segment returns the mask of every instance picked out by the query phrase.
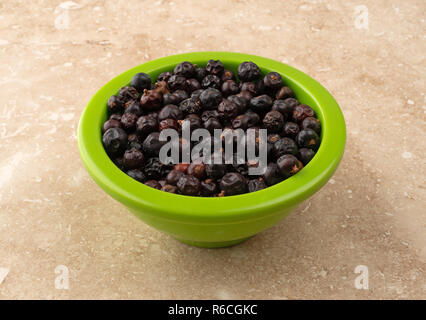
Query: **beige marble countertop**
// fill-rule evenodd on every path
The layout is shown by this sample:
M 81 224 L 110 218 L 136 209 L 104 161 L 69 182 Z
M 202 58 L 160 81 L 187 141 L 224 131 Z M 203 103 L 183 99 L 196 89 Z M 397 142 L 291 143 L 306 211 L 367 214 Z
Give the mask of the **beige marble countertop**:
M 59 1 L 47 0 L 34 2 L 5 0 L 0 2 L 0 299 L 158 298 L 258 298 L 262 299 L 337 298 L 426 298 L 425 112 L 426 36 L 425 20 L 426 4 L 423 0 L 368 1 L 178 1 L 108 1 L 92 0 Z M 155 58 L 177 53 L 203 50 L 227 50 L 257 54 L 282 61 L 302 70 L 318 80 L 336 97 L 345 115 L 348 133 L 346 153 L 336 174 L 325 187 L 281 223 L 236 247 L 215 250 L 193 248 L 180 243 L 142 223 L 106 194 L 90 179 L 81 162 L 77 148 L 76 129 L 80 114 L 91 96 L 108 80 L 131 67 Z M 357 277 L 356 268 L 361 265 L 368 267 L 368 289 L 360 289 L 355 284 Z

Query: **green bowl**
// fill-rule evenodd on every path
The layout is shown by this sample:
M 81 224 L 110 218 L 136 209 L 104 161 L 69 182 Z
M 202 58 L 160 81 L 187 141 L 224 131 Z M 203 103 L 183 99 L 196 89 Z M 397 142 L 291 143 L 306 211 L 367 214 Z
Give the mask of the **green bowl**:
M 310 197 L 324 185 L 336 170 L 344 151 L 346 135 L 345 122 L 341 111 L 335 100 L 327 90 L 317 82 L 302 72 L 282 63 L 262 57 L 232 52 L 196 52 L 170 56 L 151 61 L 126 71 L 103 86 L 92 98 L 82 114 L 78 129 L 78 142 L 80 154 L 86 168 L 93 179 L 105 192 L 128 208 L 131 212 L 151 226 L 168 234 L 184 243 L 201 247 L 223 247 L 236 244 L 274 225 L 284 218 L 302 202 Z M 163 192 L 147 186 L 129 177 L 117 167 L 108 157 L 102 145 L 101 127 L 107 116 L 106 104 L 109 97 L 115 94 L 123 86 L 128 84 L 135 73 L 145 72 L 155 79 L 161 72 L 173 70 L 174 66 L 183 61 L 188 61 L 204 67 L 209 59 L 220 59 L 226 67 L 236 73 L 239 64 L 244 61 L 253 61 L 260 67 L 263 73 L 274 71 L 281 73 L 285 84 L 291 87 L 300 102 L 311 106 L 315 111 L 322 124 L 322 142 L 316 155 L 304 169 L 290 178 L 278 184 L 257 192 L 234 196 L 211 198 L 185 196 Z

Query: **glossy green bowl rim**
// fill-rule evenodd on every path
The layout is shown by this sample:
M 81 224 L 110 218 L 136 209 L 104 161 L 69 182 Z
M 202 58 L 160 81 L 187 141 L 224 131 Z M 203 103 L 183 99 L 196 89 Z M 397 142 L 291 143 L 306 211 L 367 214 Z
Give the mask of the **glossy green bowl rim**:
M 343 155 L 346 136 L 345 122 L 341 111 L 337 103 L 330 93 L 316 81 L 302 72 L 285 64 L 266 58 L 247 54 L 228 52 L 195 52 L 169 56 L 151 61 L 131 69 L 111 80 L 94 95 L 81 115 L 78 131 L 78 144 L 82 160 L 93 179 L 110 195 L 130 208 L 138 210 L 142 209 L 163 219 L 192 223 L 199 222 L 218 223 L 256 219 L 268 214 L 275 208 L 295 206 L 313 194 L 325 184 L 335 171 Z M 107 99 L 118 91 L 121 86 L 128 84 L 132 76 L 138 72 L 155 72 L 167 65 L 171 67 L 183 61 L 206 61 L 210 59 L 223 59 L 226 68 L 226 62 L 239 63 L 252 60 L 262 68 L 276 71 L 283 75 L 284 83 L 287 79 L 294 82 L 309 95 L 316 105 L 315 110 L 322 123 L 322 142 L 317 154 L 305 168 L 290 178 L 278 184 L 260 191 L 235 196 L 211 198 L 184 196 L 156 190 L 134 180 L 121 171 L 108 157 L 101 142 L 101 128 Z

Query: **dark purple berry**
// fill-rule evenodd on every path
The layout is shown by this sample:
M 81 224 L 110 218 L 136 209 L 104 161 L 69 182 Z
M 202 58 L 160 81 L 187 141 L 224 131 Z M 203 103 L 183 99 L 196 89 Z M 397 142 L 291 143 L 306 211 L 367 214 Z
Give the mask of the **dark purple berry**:
M 203 109 L 208 110 L 217 107 L 222 100 L 223 99 L 222 95 L 219 90 L 218 90 L 214 88 L 207 88 L 209 89 L 205 89 L 200 95 L 199 98 Z
M 263 123 L 264 127 L 268 130 L 268 132 L 274 133 L 278 133 L 282 131 L 284 123 L 284 118 L 282 114 L 280 112 L 276 111 L 271 111 L 267 113 L 263 119 Z
M 139 117 L 143 114 L 141 107 L 138 101 L 132 101 L 126 108 L 124 112 L 126 113 L 129 112 L 134 114 Z
M 169 172 L 166 178 L 166 180 L 167 184 L 174 185 L 176 185 L 180 178 L 185 175 L 185 173 L 181 171 L 174 169 Z
M 189 166 L 189 163 L 179 163 L 174 166 L 174 170 L 176 170 L 180 171 L 184 173 L 186 173 Z
M 294 93 L 293 93 L 292 89 L 286 86 L 284 86 L 282 87 L 277 92 L 275 98 L 277 99 L 281 99 L 283 100 L 288 98 L 292 98 L 294 97 Z
M 167 192 L 171 193 L 175 193 L 176 194 L 178 190 L 176 186 L 171 185 L 167 184 L 163 185 L 165 186 L 162 186 L 161 190 Z
M 241 114 L 245 112 L 247 107 L 248 101 L 243 98 L 239 96 L 235 95 L 231 95 L 226 98 L 231 101 L 237 105 L 238 109 L 238 113 Z
M 137 133 L 143 137 L 144 137 L 153 132 L 158 130 L 158 123 L 156 119 L 150 116 L 141 116 L 137 121 L 136 125 L 136 129 Z
M 198 179 L 202 179 L 205 177 L 206 171 L 206 166 L 203 162 L 199 161 L 194 161 L 188 166 L 187 173 L 188 175 L 192 175 L 198 178 Z
M 163 72 L 157 77 L 157 81 L 164 81 L 168 82 L 169 78 L 173 75 L 171 72 Z
M 121 120 L 122 127 L 127 131 L 129 132 L 134 130 L 136 125 L 137 119 L 138 121 L 138 116 L 133 113 L 131 113 L 127 112 L 122 115 Z
M 282 133 L 282 136 L 288 137 L 294 139 L 299 132 L 300 130 L 299 126 L 296 123 L 292 122 L 286 122 L 283 129 Z
M 167 94 L 165 93 L 170 93 L 168 86 L 166 81 L 157 81 L 154 85 L 153 91 L 155 91 L 161 94 L 162 95 Z
M 236 117 L 232 122 L 232 127 L 235 129 L 241 129 L 245 131 L 249 126 L 250 121 L 250 117 L 244 114 Z
M 118 99 L 120 98 L 116 96 L 111 96 L 108 100 L 107 104 L 108 108 L 108 111 L 111 113 L 122 113 L 124 109 L 124 105 L 122 100 Z
M 163 96 L 160 92 L 153 90 L 145 90 L 140 100 L 140 104 L 143 110 L 148 111 L 146 112 L 152 111 L 156 111 L 160 109 L 163 101 Z
M 315 113 L 313 109 L 307 105 L 301 104 L 295 107 L 293 111 L 293 118 L 295 122 L 301 123 L 305 118 L 310 117 L 315 117 Z
M 141 93 L 146 89 L 148 90 L 151 89 L 151 79 L 149 75 L 145 73 L 138 73 L 134 75 L 130 83 L 130 85 L 136 89 L 137 89 L 137 91 Z
M 273 101 L 271 97 L 267 95 L 263 95 L 252 98 L 250 101 L 250 107 L 254 112 L 259 113 L 264 113 L 270 110 L 271 107 L 273 103 Z
M 199 113 L 201 110 L 201 104 L 199 99 L 191 98 L 189 98 L 184 100 L 179 104 L 179 108 L 183 113 L 184 114 L 188 114 Z
M 242 91 L 246 91 L 250 92 L 250 93 L 253 97 L 258 95 L 257 92 L 256 84 L 253 82 L 244 82 L 240 84 L 240 90 Z
M 178 96 L 172 93 L 165 93 L 163 96 L 163 103 L 165 106 L 170 104 L 173 105 L 178 105 L 181 100 L 180 99 Z
M 193 92 L 200 89 L 201 87 L 200 83 L 197 79 L 191 78 L 186 80 L 186 85 L 187 91 L 192 93 Z
M 183 114 L 179 107 L 176 105 L 168 104 L 170 105 L 166 105 L 159 111 L 158 116 L 158 120 L 161 121 L 166 119 L 170 119 L 179 120 L 183 119 Z
M 258 79 L 261 73 L 260 69 L 259 68 L 255 63 L 251 62 L 244 62 L 239 65 L 238 70 L 238 76 L 241 82 L 242 81 L 252 81 Z
M 226 196 L 229 196 L 241 194 L 246 192 L 247 190 L 247 183 L 245 178 L 240 174 L 235 172 L 231 172 L 224 175 L 221 180 L 220 185 L 221 188 L 224 192 Z
M 265 89 L 269 91 L 270 92 L 275 92 L 282 87 L 282 78 L 280 74 L 276 72 L 271 72 L 267 74 L 266 74 L 264 78 L 263 79 L 263 83 L 265 87 Z
M 235 80 L 235 77 L 233 72 L 229 70 L 225 69 L 221 77 L 221 81 L 224 82 L 228 80 Z
M 219 60 L 209 60 L 206 66 L 206 69 L 210 74 L 218 76 L 221 76 L 224 71 L 224 67 L 221 61 Z
M 196 90 L 192 92 L 190 97 L 193 98 L 199 99 L 199 97 L 204 90 L 203 89 L 199 89 L 197 90 Z
M 126 133 L 123 129 L 119 128 L 109 128 L 103 135 L 103 139 L 102 139 L 104 147 L 107 153 L 112 156 L 116 156 L 122 154 L 126 148 L 128 138 Z
M 197 67 L 195 70 L 195 77 L 199 82 L 203 81 L 201 80 L 208 75 L 208 73 L 206 69 L 201 67 Z
M 266 188 L 267 186 L 262 178 L 258 179 L 253 179 L 248 182 L 248 190 L 249 192 L 253 192 L 261 190 Z
M 247 115 L 249 117 L 249 121 L 248 126 L 250 128 L 256 125 L 260 122 L 260 118 L 259 115 L 251 110 L 249 110 L 244 114 Z
M 206 179 L 205 181 L 201 181 L 200 188 L 200 195 L 205 197 L 209 197 L 213 196 L 218 192 L 218 188 L 216 183 L 215 183 L 213 179 Z
M 287 178 L 295 174 L 300 171 L 303 167 L 303 164 L 293 155 L 289 154 L 285 154 L 278 158 L 277 163 L 278 169 L 282 177 Z
M 204 122 L 208 120 L 210 118 L 214 118 L 218 119 L 219 117 L 220 116 L 218 111 L 216 110 L 206 110 L 208 111 L 204 111 L 201 116 L 201 120 Z
M 113 113 L 115 114 L 111 114 L 111 117 L 110 115 L 109 120 L 114 120 L 121 121 L 121 116 L 123 116 L 119 113 Z
M 221 119 L 228 120 L 235 117 L 238 113 L 238 109 L 237 105 L 230 100 L 226 99 L 225 99 L 219 104 L 218 108 L 218 112 L 220 116 Z
M 190 125 L 190 130 L 192 131 L 200 128 L 203 126 L 202 123 L 201 118 L 196 114 L 189 114 L 185 117 L 184 121 L 189 121 Z
M 168 86 L 171 91 L 182 90 L 186 90 L 186 79 L 184 76 L 180 75 L 172 75 L 168 80 L 167 82 Z
M 222 125 L 218 119 L 211 117 L 206 120 L 203 125 L 205 126 L 203 127 L 209 131 L 209 132 L 213 133 L 214 129 L 222 129 Z
M 113 119 L 108 119 L 103 125 L 102 130 L 102 134 L 104 134 L 108 129 L 113 128 L 121 128 L 122 126 L 120 121 Z
M 215 75 L 211 74 L 210 74 L 203 78 L 203 79 L 201 83 L 202 88 L 211 88 L 220 89 L 221 87 L 221 81 L 219 77 Z
M 304 129 L 311 129 L 317 133 L 319 135 L 321 132 L 321 124 L 319 119 L 312 117 L 307 117 L 302 121 L 301 128 Z
M 226 80 L 226 81 L 222 83 L 221 90 L 223 95 L 225 96 L 234 95 L 238 93 L 239 91 L 239 87 L 237 83 L 233 80 Z
M 301 148 L 298 153 L 298 157 L 303 164 L 304 165 L 306 166 L 314 156 L 316 152 L 311 149 L 305 148 Z
M 237 94 L 237 96 L 242 98 L 245 99 L 248 104 L 250 101 L 254 96 L 252 93 L 246 90 L 242 90 L 241 92 Z
M 161 132 L 163 130 L 169 129 L 178 130 L 178 124 L 176 120 L 172 119 L 166 119 L 161 121 L 160 120 L 159 127 L 159 131 Z
M 183 76 L 186 78 L 190 78 L 194 76 L 195 74 L 195 68 L 193 64 L 187 61 L 185 61 L 183 62 L 178 64 L 174 69 L 174 74 Z
M 118 93 L 118 98 L 125 103 L 131 100 L 137 100 L 139 96 L 139 92 L 134 87 L 130 86 L 125 86 L 121 88 Z
M 151 132 L 145 139 L 143 143 L 143 149 L 146 154 L 150 156 L 158 156 L 161 148 L 167 141 L 160 141 L 159 137 L 161 133 L 157 132 Z
M 181 90 L 179 89 L 175 91 L 174 90 L 173 94 L 176 95 L 179 101 L 178 103 L 179 103 L 184 100 L 188 98 L 189 98 L 189 97 L 188 93 L 184 90 Z
M 162 189 L 162 187 L 160 183 L 156 180 L 149 180 L 144 183 L 144 184 L 152 188 L 154 188 L 160 190 Z
M 146 181 L 146 177 L 144 173 L 139 169 L 138 169 L 127 170 L 126 174 L 132 178 L 142 183 L 144 183 Z
M 320 139 L 317 133 L 311 129 L 305 129 L 300 131 L 296 137 L 296 141 L 300 148 L 308 148 L 316 151 L 318 148 L 320 143 Z
M 126 170 L 127 169 L 135 169 L 140 168 L 143 166 L 144 162 L 144 157 L 143 153 L 139 150 L 135 148 L 133 148 L 129 150 L 126 150 L 123 156 L 123 164 Z
M 276 142 L 274 144 L 273 149 L 273 153 L 275 158 L 278 158 L 285 154 L 289 154 L 296 155 L 298 151 L 298 148 L 294 140 L 285 137 L 280 139 Z
M 181 177 L 177 183 L 177 186 L 180 193 L 184 195 L 195 196 L 199 195 L 200 191 L 200 181 L 195 176 L 189 175 L 185 175 Z

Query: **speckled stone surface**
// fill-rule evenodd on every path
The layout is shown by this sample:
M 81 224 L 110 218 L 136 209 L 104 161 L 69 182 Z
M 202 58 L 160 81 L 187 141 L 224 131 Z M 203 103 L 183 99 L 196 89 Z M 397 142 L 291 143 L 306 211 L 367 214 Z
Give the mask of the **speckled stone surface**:
M 227 298 L 294 299 L 379 298 L 426 299 L 425 113 L 426 35 L 425 20 L 426 4 L 423 0 L 397 1 L 227 1 L 95 1 L 81 0 L 63 2 L 49 0 L 32 2 L 4 0 L 0 2 L 0 299 L 92 299 Z M 336 97 L 345 115 L 348 133 L 346 153 L 336 174 L 325 187 L 281 223 L 238 246 L 225 249 L 199 249 L 184 245 L 140 222 L 118 203 L 109 197 L 90 179 L 79 158 L 76 137 L 78 119 L 89 98 L 108 80 L 131 67 L 155 58 L 177 53 L 203 50 L 229 50 L 261 55 L 288 63 L 317 79 Z M 368 269 L 368 290 L 357 289 L 355 267 L 365 265 Z M 63 270 L 69 270 L 69 288 L 56 278 L 64 276 Z M 368 27 L 364 18 L 368 8 Z

